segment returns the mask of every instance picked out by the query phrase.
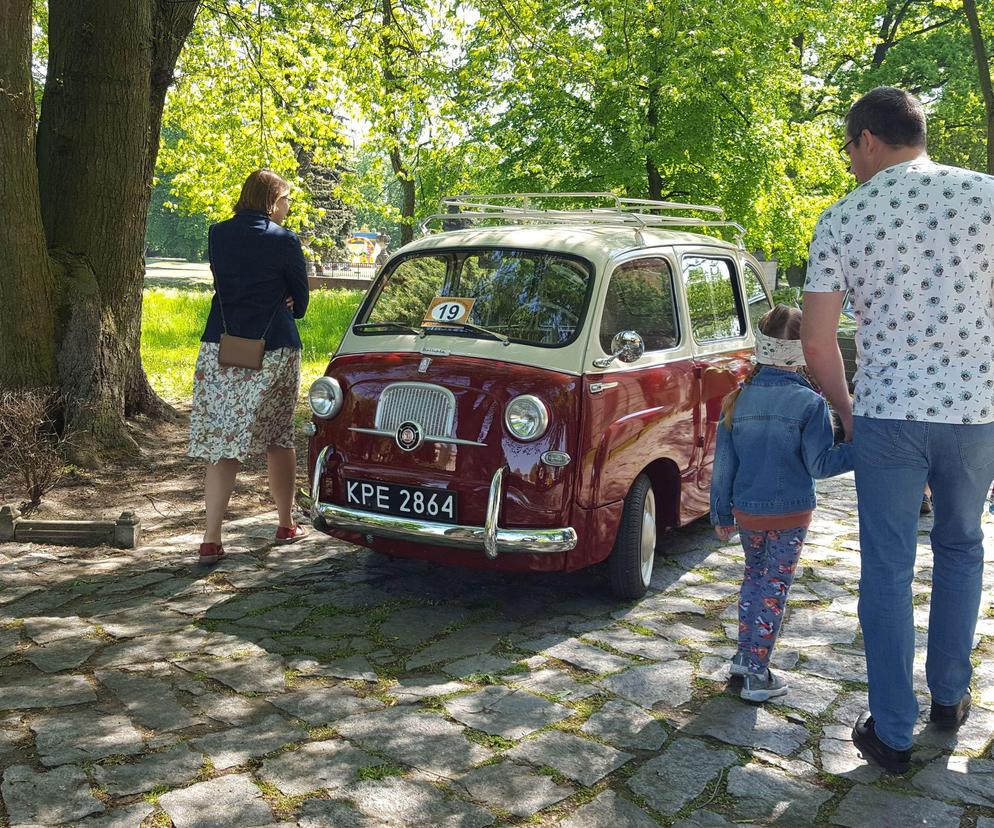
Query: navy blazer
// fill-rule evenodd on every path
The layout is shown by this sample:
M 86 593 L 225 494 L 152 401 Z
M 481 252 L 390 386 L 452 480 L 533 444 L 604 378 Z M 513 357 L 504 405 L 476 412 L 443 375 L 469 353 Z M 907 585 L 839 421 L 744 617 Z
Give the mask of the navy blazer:
M 218 306 L 219 293 L 227 333 L 246 338 L 265 338 L 267 351 L 285 347 L 301 350 L 302 344 L 293 318 L 303 318 L 308 304 L 309 292 L 305 262 L 300 243 L 295 233 L 274 222 L 263 212 L 243 210 L 230 219 L 211 226 L 208 235 L 209 260 L 215 283 L 215 293 L 201 342 L 219 342 L 223 328 L 221 310 Z M 288 296 L 293 298 L 294 307 L 292 315 L 284 302 Z

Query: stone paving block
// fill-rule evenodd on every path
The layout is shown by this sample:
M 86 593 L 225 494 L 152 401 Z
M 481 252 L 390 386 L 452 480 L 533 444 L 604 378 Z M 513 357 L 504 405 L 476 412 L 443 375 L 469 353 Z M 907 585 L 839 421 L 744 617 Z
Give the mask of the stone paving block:
M 742 823 L 731 822 L 719 814 L 709 811 L 695 811 L 689 816 L 674 823 L 673 828 L 736 828 L 743 825 Z M 748 826 L 743 826 L 743 828 L 748 828 Z
M 706 703 L 683 729 L 691 735 L 707 735 L 729 744 L 755 748 L 764 748 L 781 755 L 793 754 L 809 737 L 809 732 L 802 726 L 790 723 L 760 707 L 741 703 L 738 699 L 719 697 Z
M 622 747 L 643 750 L 658 750 L 666 740 L 667 734 L 661 722 L 651 717 L 640 708 L 625 701 L 615 699 L 607 702 L 597 713 L 593 714 L 581 728 L 582 732 L 602 739 L 614 745 Z
M 172 788 L 182 785 L 195 777 L 203 764 L 202 754 L 192 752 L 186 744 L 178 744 L 164 751 L 147 755 L 137 763 L 98 765 L 92 771 L 94 779 L 114 797 L 147 792 L 160 785 Z
M 994 808 L 994 761 L 987 759 L 979 759 L 962 756 L 943 756 L 932 762 L 914 776 L 912 780 L 914 786 L 926 794 L 941 799 Z
M 491 752 L 466 739 L 462 728 L 434 714 L 417 712 L 405 707 L 387 709 L 349 717 L 336 723 L 335 728 L 342 736 L 366 748 L 383 754 L 412 767 L 441 776 L 454 776 L 491 757 Z
M 98 625 L 111 636 L 121 639 L 177 632 L 190 625 L 190 620 L 187 616 L 163 608 L 145 606 L 140 613 L 129 611 L 119 613 L 93 616 L 89 620 Z
M 94 658 L 94 667 L 114 667 L 118 666 L 129 667 L 143 663 L 149 663 L 166 660 L 177 654 L 198 652 L 209 640 L 211 634 L 199 629 L 191 627 L 174 632 L 139 637 L 106 648 Z
M 506 671 L 515 664 L 512 660 L 504 657 L 486 654 L 486 655 L 467 657 L 448 664 L 443 667 L 444 672 L 454 677 L 459 678 L 481 674 L 488 674 L 497 675 Z
M 239 623 L 244 626 L 262 628 L 274 632 L 288 632 L 299 626 L 313 611 L 310 607 L 279 607 L 257 615 L 246 616 L 239 619 Z
M 0 659 L 4 658 L 20 649 L 21 643 L 19 629 L 15 627 L 8 629 L 0 629 Z
M 346 658 L 324 661 L 307 657 L 298 657 L 290 659 L 288 663 L 288 668 L 296 670 L 305 676 L 320 676 L 364 681 L 372 683 L 378 682 L 378 677 L 367 658 L 362 656 L 351 656 Z
M 28 637 L 37 644 L 44 645 L 66 638 L 80 638 L 89 633 L 95 632 L 92 624 L 76 615 L 61 617 L 35 617 L 25 618 L 23 628 Z
M 464 657 L 486 653 L 495 646 L 508 629 L 507 624 L 491 622 L 471 626 L 457 631 L 430 645 L 424 650 L 412 657 L 407 663 L 407 669 L 411 670 L 441 661 L 450 661 Z
M 59 711 L 55 713 L 38 715 L 30 725 L 42 763 L 47 766 L 54 766 L 81 761 L 93 761 L 112 755 L 134 755 L 143 751 L 145 746 L 141 735 L 126 716 L 110 716 L 102 715 L 92 709 L 78 711 Z
M 260 698 L 246 698 L 236 694 L 205 691 L 197 699 L 196 703 L 199 710 L 206 716 L 216 721 L 232 725 L 239 725 L 258 721 L 265 717 L 274 713 L 273 707 Z
M 162 731 L 179 730 L 203 723 L 203 719 L 190 713 L 179 702 L 169 683 L 141 673 L 125 671 L 97 671 L 95 675 L 100 683 L 110 689 L 126 708 L 128 715 L 141 724 L 153 730 Z
M 297 796 L 321 789 L 334 790 L 356 781 L 359 768 L 383 765 L 384 761 L 354 747 L 343 740 L 330 740 L 304 744 L 300 747 L 264 761 L 257 775 L 273 784 L 286 795 Z
M 461 682 L 448 680 L 446 676 L 426 676 L 401 679 L 396 686 L 389 688 L 386 692 L 396 697 L 399 704 L 409 704 L 418 703 L 424 698 L 449 695 L 470 688 L 470 686 Z
M 137 828 L 155 809 L 153 805 L 143 802 L 133 804 L 113 809 L 100 816 L 90 817 L 76 824 L 73 828 Z
M 509 739 L 516 740 L 540 728 L 569 717 L 573 710 L 523 691 L 516 691 L 503 686 L 489 686 L 473 694 L 461 696 L 444 702 L 444 706 L 451 717 L 470 727 Z
M 781 674 L 790 687 L 787 695 L 775 700 L 775 704 L 799 710 L 815 715 L 821 715 L 832 703 L 841 691 L 841 687 L 833 682 L 814 676 L 808 675 L 801 671 L 790 671 Z
M 591 684 L 580 683 L 567 674 L 557 669 L 548 668 L 537 670 L 533 672 L 508 676 L 505 680 L 516 686 L 531 692 L 553 696 L 559 701 L 575 701 L 593 696 L 600 692 L 598 688 Z
M 554 803 L 566 798 L 574 792 L 572 788 L 556 784 L 551 778 L 532 773 L 526 768 L 512 762 L 504 762 L 494 765 L 489 765 L 473 770 L 455 782 L 454 786 L 461 789 L 472 799 L 521 817 L 527 817 Z
M 537 766 L 549 766 L 583 785 L 590 786 L 632 759 L 632 755 L 568 733 L 553 730 L 542 734 L 535 739 L 522 742 L 505 754 L 508 758 L 521 760 Z
M 679 658 L 681 653 L 685 651 L 684 647 L 674 645 L 672 641 L 654 636 L 649 636 L 634 632 L 622 627 L 612 627 L 587 634 L 587 638 L 599 642 L 619 651 L 658 661 L 667 661 Z
M 668 707 L 677 707 L 692 699 L 693 666 L 688 662 L 681 660 L 637 667 L 596 682 L 598 686 L 643 707 L 651 707 L 661 703 Z
M 325 800 L 312 799 L 304 802 L 298 810 L 298 824 L 300 828 L 382 828 L 384 823 L 366 816 L 348 804 L 341 802 Z
M 907 796 L 861 785 L 857 785 L 849 791 L 839 804 L 834 815 L 830 817 L 831 824 L 854 828 L 865 828 L 869 826 L 891 826 L 926 825 L 930 828 L 959 828 L 962 809 L 931 799 L 915 796 Z
M 795 647 L 801 649 L 836 644 L 850 644 L 854 641 L 857 630 L 852 618 L 847 616 L 820 609 L 797 609 L 788 613 L 781 629 L 778 646 Z
M 233 593 L 224 589 L 208 589 L 200 584 L 196 584 L 185 594 L 177 596 L 167 602 L 166 607 L 172 610 L 191 616 L 202 616 L 214 606 L 232 600 Z
M 271 704 L 312 725 L 325 725 L 355 714 L 383 708 L 383 703 L 372 697 L 361 698 L 347 686 L 329 687 L 294 691 L 271 699 Z
M 752 763 L 742 767 L 734 767 L 729 771 L 727 789 L 736 799 L 734 807 L 736 817 L 765 824 L 773 824 L 793 826 L 814 824 L 820 805 L 834 796 L 829 790 L 789 776 L 778 769 Z
M 425 641 L 434 637 L 451 625 L 457 623 L 467 617 L 469 611 L 464 608 L 455 606 L 432 606 L 428 607 L 416 607 L 398 610 L 380 625 L 380 632 L 388 642 L 399 648 L 410 649 Z
M 217 769 L 224 769 L 243 764 L 251 758 L 261 756 L 276 750 L 289 743 L 305 741 L 307 737 L 307 732 L 292 725 L 280 716 L 272 715 L 257 723 L 215 732 L 190 742 L 193 749 L 209 756 Z
M 0 686 L 0 711 L 19 709 L 61 707 L 96 701 L 96 694 L 91 684 L 82 676 L 72 675 L 68 676 L 55 676 L 40 680 L 34 679 L 28 682 L 11 686 Z
M 847 726 L 850 731 L 859 716 L 869 709 L 868 695 L 866 691 L 843 694 L 839 699 L 831 715 L 833 720 Z
M 608 789 L 591 801 L 581 807 L 565 820 L 559 823 L 559 828 L 632 828 L 658 828 L 658 823 L 633 803 L 616 794 L 613 790 Z
M 188 659 L 176 662 L 178 666 L 192 674 L 203 673 L 238 692 L 278 693 L 284 691 L 286 686 L 283 660 L 276 656 L 270 655 L 256 658 L 214 660 L 201 658 Z
M 159 799 L 159 804 L 178 828 L 256 828 L 270 825 L 273 821 L 272 812 L 261 791 L 246 773 L 224 776 L 164 794 Z
M 629 788 L 644 799 L 653 809 L 665 814 L 676 813 L 687 803 L 702 793 L 719 773 L 737 761 L 737 756 L 733 751 L 725 749 L 715 749 L 697 739 L 678 738 L 663 753 L 645 763 L 628 781 Z
M 711 642 L 720 635 L 720 631 L 709 631 L 693 625 L 680 622 L 669 622 L 652 619 L 646 619 L 639 624 L 651 630 L 669 641 L 676 642 L 706 643 Z
M 13 825 L 52 825 L 78 820 L 86 816 L 104 811 L 105 807 L 101 801 L 92 795 L 85 773 L 77 766 L 69 765 L 39 774 L 27 766 L 20 765 L 7 768 L 0 784 L 0 793 Z
M 482 828 L 494 822 L 494 815 L 480 807 L 446 795 L 435 787 L 425 782 L 401 779 L 395 777 L 384 780 L 361 782 L 346 792 L 360 810 L 384 824 L 392 826 L 431 826 L 435 828 Z
M 707 613 L 703 605 L 684 597 L 655 593 L 651 593 L 641 600 L 634 608 L 612 612 L 612 617 L 621 620 L 632 620 L 651 615 L 669 614 L 690 614 L 703 616 Z
M 631 666 L 632 662 L 628 659 L 605 651 L 592 645 L 584 643 L 576 639 L 568 639 L 544 650 L 545 655 L 564 661 L 593 673 L 600 673 L 617 672 Z
M 334 638 L 366 635 L 369 630 L 369 621 L 365 618 L 348 615 L 334 615 L 312 617 L 302 629 L 305 634 L 324 638 Z
M 740 585 L 733 583 L 723 583 L 718 581 L 689 586 L 683 590 L 683 594 L 691 598 L 695 598 L 702 601 L 722 601 L 730 598 L 739 593 Z
M 883 772 L 880 767 L 872 763 L 867 763 L 861 756 L 849 737 L 849 729 L 841 727 L 839 735 L 844 735 L 844 739 L 832 738 L 823 738 L 820 743 L 821 767 L 827 773 L 865 783 L 871 783 L 879 779 Z

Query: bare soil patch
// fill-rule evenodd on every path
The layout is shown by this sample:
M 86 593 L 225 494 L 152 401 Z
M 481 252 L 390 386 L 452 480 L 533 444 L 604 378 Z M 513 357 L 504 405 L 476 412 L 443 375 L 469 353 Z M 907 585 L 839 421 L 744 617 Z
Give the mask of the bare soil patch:
M 115 519 L 124 511 L 132 511 L 142 520 L 142 544 L 180 534 L 203 531 L 204 518 L 203 481 L 205 462 L 186 456 L 190 410 L 178 407 L 175 420 L 150 420 L 141 416 L 129 422 L 131 433 L 142 450 L 139 456 L 106 462 L 98 469 L 73 468 L 28 516 L 37 519 Z M 274 509 L 269 495 L 265 455 L 247 460 L 240 471 L 229 507 L 228 521 L 249 516 Z M 18 480 L 8 474 L 0 475 L 0 504 L 21 505 L 25 496 Z M 298 433 L 298 486 L 306 486 L 306 439 Z

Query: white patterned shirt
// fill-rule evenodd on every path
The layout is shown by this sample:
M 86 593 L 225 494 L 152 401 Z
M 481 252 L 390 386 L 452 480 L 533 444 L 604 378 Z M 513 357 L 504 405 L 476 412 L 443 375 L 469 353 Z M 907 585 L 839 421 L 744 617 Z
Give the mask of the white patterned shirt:
M 816 226 L 810 247 L 805 290 L 815 292 L 851 291 L 857 323 L 854 414 L 867 417 L 963 424 L 994 422 L 994 202 L 994 177 L 936 163 L 924 158 L 887 167 L 823 212 Z

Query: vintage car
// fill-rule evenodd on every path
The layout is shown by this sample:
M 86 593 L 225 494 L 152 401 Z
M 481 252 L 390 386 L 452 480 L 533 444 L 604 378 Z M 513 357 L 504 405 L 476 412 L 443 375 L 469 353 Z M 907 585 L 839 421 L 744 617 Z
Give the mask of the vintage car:
M 706 515 L 720 401 L 750 367 L 755 320 L 772 305 L 759 262 L 741 246 L 742 227 L 721 219 L 719 208 L 616 198 L 610 194 L 555 194 L 556 199 L 581 198 L 607 206 L 568 210 L 539 209 L 540 195 L 447 199 L 441 221 L 457 221 L 462 229 L 425 235 L 397 251 L 378 274 L 326 371 L 310 388 L 309 501 L 314 526 L 330 535 L 393 555 L 500 570 L 571 571 L 607 560 L 612 589 L 623 600 L 642 596 L 650 582 L 656 550 L 665 547 L 663 532 Z M 716 237 L 731 229 L 735 243 Z

